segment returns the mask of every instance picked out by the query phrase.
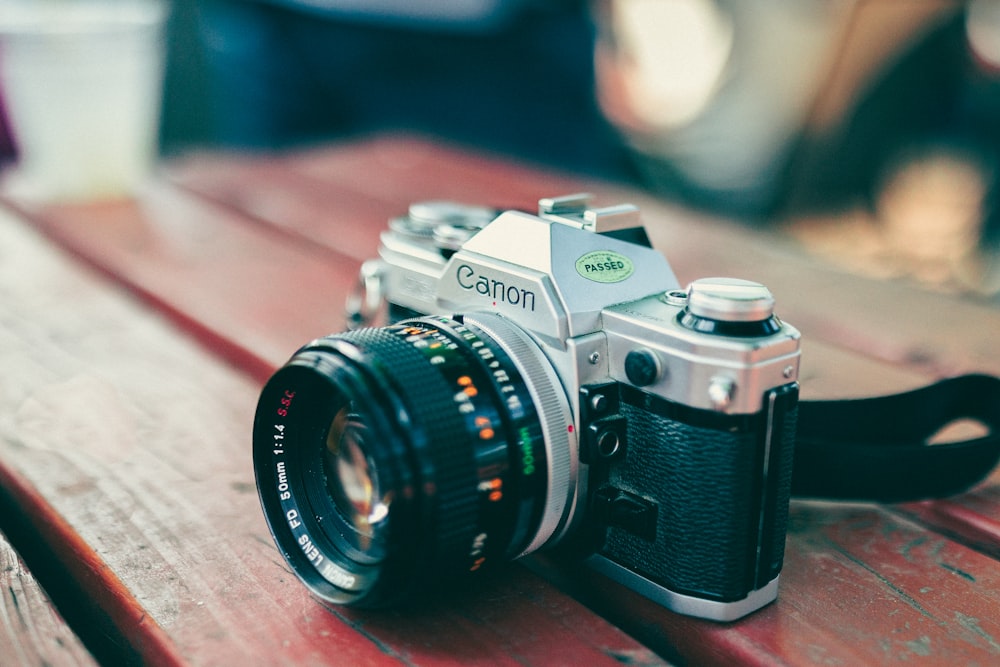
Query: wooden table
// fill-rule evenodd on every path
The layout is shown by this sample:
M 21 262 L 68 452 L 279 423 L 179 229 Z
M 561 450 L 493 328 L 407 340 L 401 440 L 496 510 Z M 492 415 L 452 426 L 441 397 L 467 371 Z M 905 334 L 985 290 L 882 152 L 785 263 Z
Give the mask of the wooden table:
M 48 207 L 7 200 L 0 207 L 0 392 L 0 504 L 5 532 L 25 561 L 4 545 L 1 663 L 54 665 L 135 662 L 157 665 L 384 664 L 654 665 L 663 663 L 856 665 L 924 660 L 938 664 L 1000 664 L 1000 473 L 957 499 L 890 506 L 793 502 L 779 601 L 740 622 L 721 625 L 675 615 L 602 578 L 537 556 L 514 565 L 470 595 L 404 612 L 329 611 L 310 598 L 276 552 L 258 506 L 250 458 L 250 425 L 260 384 L 301 342 L 343 328 L 343 303 L 361 261 L 373 255 L 386 220 L 414 200 L 442 198 L 533 209 L 537 198 L 588 189 L 603 203 L 639 203 L 655 245 L 668 256 L 681 282 L 706 275 L 732 275 L 765 282 L 776 295 L 779 313 L 803 331 L 803 398 L 869 395 L 912 388 L 932 378 L 975 370 L 1000 374 L 1000 312 L 984 305 L 846 275 L 816 263 L 784 237 L 696 215 L 617 186 L 572 178 L 411 138 L 386 136 L 279 157 L 203 154 L 172 161 L 137 201 Z

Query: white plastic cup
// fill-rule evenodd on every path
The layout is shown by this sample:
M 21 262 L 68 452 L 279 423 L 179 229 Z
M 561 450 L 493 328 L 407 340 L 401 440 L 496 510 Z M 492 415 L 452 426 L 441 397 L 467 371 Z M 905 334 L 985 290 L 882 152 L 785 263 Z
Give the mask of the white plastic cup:
M 88 201 L 131 196 L 148 177 L 155 163 L 163 79 L 165 6 L 157 0 L 0 0 L 0 86 L 18 153 L 18 162 L 4 184 L 15 195 L 46 201 Z

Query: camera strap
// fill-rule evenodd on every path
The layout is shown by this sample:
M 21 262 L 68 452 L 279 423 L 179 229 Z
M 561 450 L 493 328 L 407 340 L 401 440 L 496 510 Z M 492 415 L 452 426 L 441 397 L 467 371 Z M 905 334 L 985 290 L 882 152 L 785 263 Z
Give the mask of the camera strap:
M 794 496 L 859 501 L 899 502 L 946 496 L 964 491 L 985 478 L 1000 461 L 1000 378 L 975 374 L 946 379 L 913 391 L 892 395 L 863 399 L 800 402 L 792 490 Z M 977 422 L 989 430 L 987 435 L 969 440 L 936 444 L 931 442 L 932 437 L 949 424 L 965 419 Z

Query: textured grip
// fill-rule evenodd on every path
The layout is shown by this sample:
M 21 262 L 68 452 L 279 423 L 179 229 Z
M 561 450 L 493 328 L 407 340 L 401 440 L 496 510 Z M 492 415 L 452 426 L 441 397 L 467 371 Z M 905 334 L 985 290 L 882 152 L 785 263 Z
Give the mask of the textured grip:
M 727 602 L 741 599 L 775 577 L 781 569 L 787 520 L 795 397 L 777 401 L 781 409 L 748 416 L 728 418 L 689 409 L 671 410 L 665 401 L 634 391 L 624 395 L 621 412 L 628 422 L 628 446 L 624 459 L 609 468 L 607 482 L 618 489 L 647 498 L 657 506 L 655 535 L 651 541 L 623 527 L 609 526 L 602 554 L 670 590 L 702 598 Z
M 774 578 L 782 569 L 788 522 L 798 418 L 798 385 L 791 385 L 771 393 L 776 406 L 774 412 L 774 438 L 771 445 L 770 493 L 764 508 L 765 528 L 772 532 L 764 534 L 761 563 L 761 577 Z

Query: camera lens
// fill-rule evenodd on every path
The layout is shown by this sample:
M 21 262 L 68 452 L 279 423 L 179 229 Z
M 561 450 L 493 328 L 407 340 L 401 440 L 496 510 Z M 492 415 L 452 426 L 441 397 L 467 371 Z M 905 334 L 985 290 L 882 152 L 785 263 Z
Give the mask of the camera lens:
M 444 580 L 515 558 L 559 539 L 573 520 L 576 495 L 576 443 L 569 406 L 554 370 L 531 339 L 516 326 L 491 313 L 456 319 L 429 317 L 327 337 L 304 347 L 268 381 L 262 392 L 254 426 L 254 466 L 261 503 L 275 542 L 298 577 L 321 599 L 330 603 L 375 606 L 389 605 Z

